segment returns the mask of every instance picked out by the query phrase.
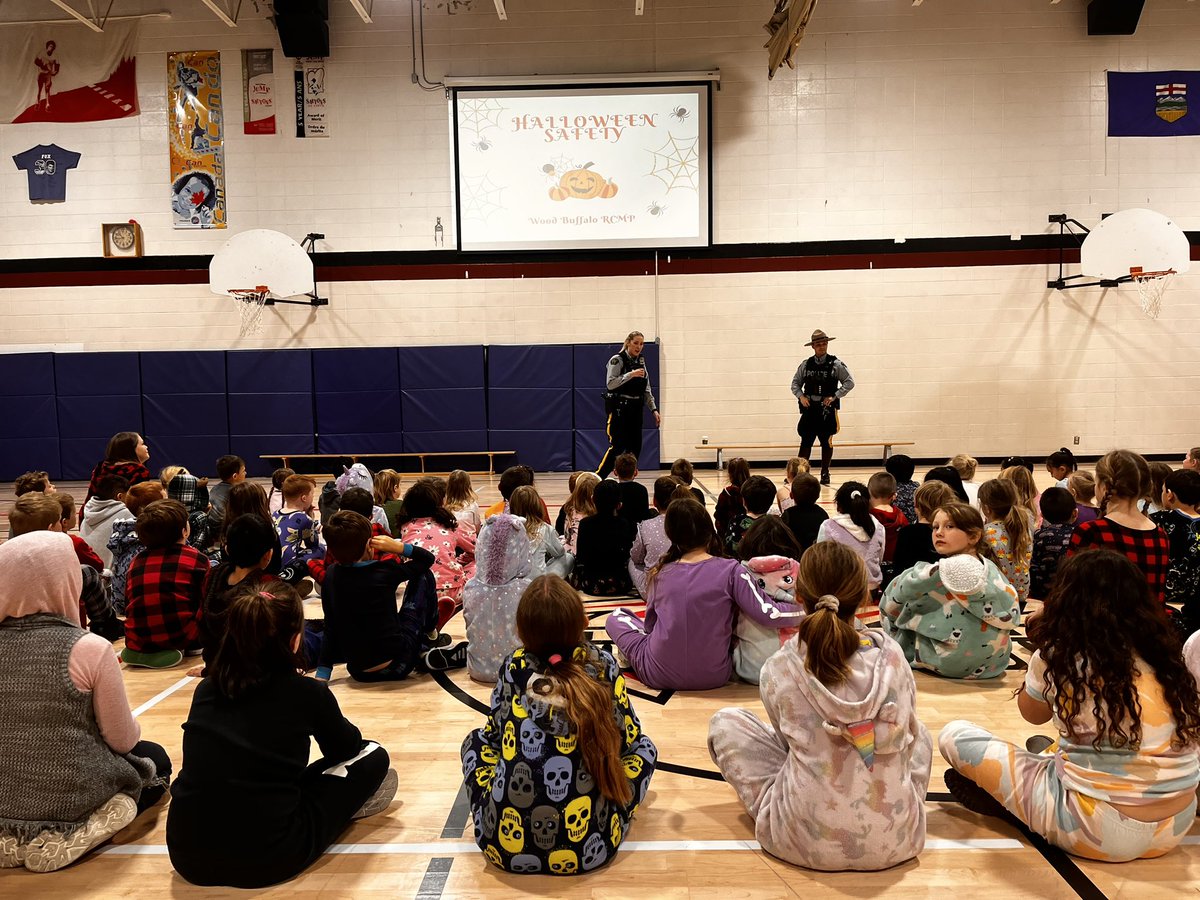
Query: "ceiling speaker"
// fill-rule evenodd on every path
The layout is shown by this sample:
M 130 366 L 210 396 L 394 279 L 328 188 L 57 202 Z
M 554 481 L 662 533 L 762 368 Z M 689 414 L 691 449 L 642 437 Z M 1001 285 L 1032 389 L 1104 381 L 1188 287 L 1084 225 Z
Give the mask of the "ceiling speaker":
M 328 21 L 328 0 L 274 0 L 275 23 L 284 57 L 328 57 L 330 49 L 330 41 Z
M 1087 16 L 1088 34 L 1092 36 L 1131 35 L 1135 33 L 1145 0 L 1092 0 L 1087 7 Z

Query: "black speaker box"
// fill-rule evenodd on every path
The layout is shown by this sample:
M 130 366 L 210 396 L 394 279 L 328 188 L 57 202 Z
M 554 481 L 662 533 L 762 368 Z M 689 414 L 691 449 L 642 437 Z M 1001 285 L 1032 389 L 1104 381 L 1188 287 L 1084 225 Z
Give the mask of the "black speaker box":
M 1132 35 L 1136 31 L 1145 0 L 1092 0 L 1087 7 L 1087 16 L 1088 34 L 1092 36 L 1113 35 Z
M 275 23 L 284 57 L 328 57 L 330 48 L 328 17 L 328 0 L 275 0 Z

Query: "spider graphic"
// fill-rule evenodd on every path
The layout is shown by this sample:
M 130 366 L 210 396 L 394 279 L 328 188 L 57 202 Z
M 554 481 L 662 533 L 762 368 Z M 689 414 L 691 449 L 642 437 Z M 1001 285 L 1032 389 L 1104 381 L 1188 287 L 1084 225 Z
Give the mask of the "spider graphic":
M 652 215 L 657 217 L 662 215 L 666 212 L 667 208 L 666 206 L 661 204 L 657 201 L 653 201 L 647 208 L 647 211 Z
M 671 110 L 670 117 L 682 123 L 690 117 L 690 111 L 685 107 L 679 106 Z
M 488 151 L 493 145 L 484 137 L 480 136 L 477 140 L 471 143 L 471 146 L 478 151 Z

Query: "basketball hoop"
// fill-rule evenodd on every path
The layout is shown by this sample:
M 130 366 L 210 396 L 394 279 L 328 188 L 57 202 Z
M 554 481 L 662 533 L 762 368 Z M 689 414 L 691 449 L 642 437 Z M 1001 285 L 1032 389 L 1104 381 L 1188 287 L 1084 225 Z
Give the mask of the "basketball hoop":
M 243 337 L 260 333 L 262 329 L 262 318 L 266 300 L 270 292 L 269 286 L 260 285 L 251 289 L 229 289 L 228 293 L 237 301 L 240 319 L 240 325 L 239 336 Z
M 1140 306 L 1144 314 L 1151 319 L 1157 319 L 1161 309 L 1161 298 L 1171 280 L 1178 273 L 1173 268 L 1160 271 L 1145 271 L 1140 267 L 1130 267 L 1130 277 L 1138 291 L 1140 299 Z

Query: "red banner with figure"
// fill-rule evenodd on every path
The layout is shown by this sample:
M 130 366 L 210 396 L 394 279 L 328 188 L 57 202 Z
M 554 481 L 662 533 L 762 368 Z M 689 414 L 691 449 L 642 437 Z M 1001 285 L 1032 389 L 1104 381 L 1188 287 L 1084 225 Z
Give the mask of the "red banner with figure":
M 0 54 L 0 123 L 105 121 L 139 114 L 136 73 L 137 21 L 109 23 L 103 33 L 95 33 L 79 25 L 28 26 L 5 29 L 5 49 Z

